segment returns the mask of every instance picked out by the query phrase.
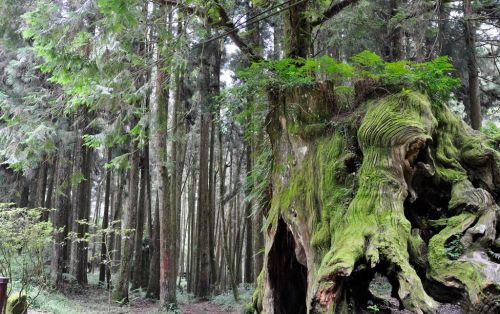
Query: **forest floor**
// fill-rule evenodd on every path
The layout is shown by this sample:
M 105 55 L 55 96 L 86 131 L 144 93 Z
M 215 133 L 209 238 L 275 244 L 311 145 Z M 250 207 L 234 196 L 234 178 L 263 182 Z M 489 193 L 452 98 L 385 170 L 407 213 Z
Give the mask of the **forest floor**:
M 67 293 L 41 291 L 33 301 L 27 314 L 64 314 L 68 313 L 73 314 L 96 314 L 100 313 L 115 314 L 142 314 L 159 313 L 157 302 L 144 298 L 145 293 L 139 290 L 131 292 L 129 305 L 121 305 L 111 300 L 109 292 L 105 289 L 92 284 L 92 278 L 89 278 L 89 285 L 85 288 L 80 288 Z M 178 291 L 178 309 L 166 312 L 161 310 L 161 313 L 173 313 L 196 314 L 206 313 L 221 314 L 234 314 L 241 313 L 244 305 L 250 301 L 253 290 L 252 286 L 241 286 L 239 290 L 241 298 L 238 302 L 235 302 L 230 292 L 224 293 L 214 296 L 207 301 L 198 301 L 190 294 Z

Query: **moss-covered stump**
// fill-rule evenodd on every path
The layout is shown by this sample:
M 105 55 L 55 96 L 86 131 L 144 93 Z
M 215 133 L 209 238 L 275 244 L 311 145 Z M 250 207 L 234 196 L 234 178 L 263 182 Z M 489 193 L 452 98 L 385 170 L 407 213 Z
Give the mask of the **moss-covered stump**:
M 267 216 L 265 262 L 254 296 L 254 309 L 259 313 L 358 313 L 378 311 L 406 313 L 493 313 L 500 310 L 500 263 L 495 254 L 500 254 L 499 236 L 500 154 L 483 134 L 472 130 L 450 112 L 446 105 L 417 92 L 405 90 L 364 102 L 347 112 L 337 104 L 328 84 L 318 84 L 312 88 L 300 88 L 272 94 L 268 133 L 272 141 L 274 162 L 272 206 Z
M 14 293 L 8 298 L 6 308 L 6 314 L 26 314 L 28 309 L 27 298 L 28 297 L 24 294 Z

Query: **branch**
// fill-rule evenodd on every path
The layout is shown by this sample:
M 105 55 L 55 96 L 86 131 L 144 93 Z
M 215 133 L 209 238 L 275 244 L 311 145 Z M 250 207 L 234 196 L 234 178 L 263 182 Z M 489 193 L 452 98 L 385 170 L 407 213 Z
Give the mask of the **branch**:
M 322 13 L 320 17 L 315 20 L 311 21 L 311 26 L 314 27 L 318 26 L 331 18 L 342 11 L 343 9 L 352 4 L 356 4 L 360 0 L 344 0 L 344 1 L 337 3 L 326 10 Z
M 243 53 L 247 56 L 250 61 L 255 62 L 261 61 L 264 59 L 254 51 L 239 35 L 236 26 L 229 17 L 226 11 L 218 1 L 215 1 L 216 6 L 221 20 L 213 26 L 218 26 L 227 31 L 224 35 L 228 35 Z M 187 5 L 181 3 L 177 0 L 161 0 L 163 4 L 166 4 L 174 6 L 187 13 L 194 14 L 198 16 L 203 17 L 204 13 L 200 8 Z
M 162 0 L 162 4 L 169 5 L 179 8 L 182 11 L 192 14 L 200 15 L 198 8 L 187 5 L 179 2 L 180 1 L 174 0 Z
M 241 182 L 237 182 L 234 187 L 234 189 L 230 192 L 227 193 L 224 197 L 222 201 L 223 206 L 224 205 L 235 197 L 239 192 L 240 194 L 241 188 Z
M 227 30 L 227 34 L 243 53 L 247 56 L 250 61 L 255 62 L 261 61 L 264 59 L 260 55 L 255 52 L 239 35 L 236 26 L 229 17 L 227 13 L 220 3 L 217 0 L 215 3 L 217 7 L 221 21 L 216 24 Z

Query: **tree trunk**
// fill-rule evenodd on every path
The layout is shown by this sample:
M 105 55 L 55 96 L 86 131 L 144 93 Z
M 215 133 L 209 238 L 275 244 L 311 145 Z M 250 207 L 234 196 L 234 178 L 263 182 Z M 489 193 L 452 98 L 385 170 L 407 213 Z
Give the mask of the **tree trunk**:
M 219 170 L 220 174 L 219 185 L 219 213 L 222 222 L 223 252 L 228 273 L 229 273 L 229 278 L 234 299 L 237 301 L 239 298 L 238 289 L 235 277 L 233 265 L 231 261 L 230 251 L 228 237 L 228 229 L 227 231 L 228 222 L 225 218 L 226 216 L 224 208 L 224 196 L 225 190 L 226 166 L 223 151 L 223 136 L 221 127 L 219 124 L 218 132 L 219 154 Z
M 210 125 L 209 167 L 209 189 L 208 193 L 209 211 L 209 245 L 210 263 L 211 283 L 215 284 L 217 276 L 215 256 L 215 231 L 216 233 L 215 224 L 215 146 L 215 123 L 211 118 Z M 220 94 L 220 81 L 221 59 L 221 53 L 219 47 L 211 47 L 210 64 L 210 98 L 211 98 Z M 211 99 L 209 103 L 212 103 Z
M 66 245 L 66 236 L 68 232 L 68 214 L 71 208 L 70 202 L 71 186 L 71 164 L 68 159 L 65 151 L 61 149 L 57 161 L 53 166 L 57 169 L 55 181 L 56 187 L 55 208 L 53 224 L 55 232 L 51 263 L 51 280 L 55 287 L 61 288 L 62 280 L 62 275 L 65 270 L 65 265 L 64 248 Z
M 86 261 L 86 252 L 87 242 L 85 239 L 86 225 L 81 221 L 88 221 L 88 217 L 90 204 L 91 168 L 91 149 L 84 145 L 82 137 L 83 135 L 80 130 L 84 130 L 87 125 L 87 114 L 86 109 L 82 109 L 78 126 L 75 155 L 75 159 L 73 179 L 75 184 L 74 188 L 75 192 L 74 195 L 72 219 L 72 231 L 76 237 L 71 244 L 70 268 L 70 272 L 76 279 L 79 284 L 84 284 L 87 282 Z
M 110 236 L 107 231 L 109 224 L 109 214 L 111 190 L 111 170 L 106 170 L 105 187 L 104 206 L 102 226 L 103 233 L 101 239 L 101 249 L 99 271 L 99 281 L 102 285 L 106 281 L 107 290 L 109 289 L 110 277 L 110 271 L 109 267 L 110 259 L 108 248 L 108 244 L 110 240 Z M 107 162 L 109 163 L 112 159 L 112 148 L 107 147 Z
M 245 224 L 245 248 L 244 271 L 244 281 L 247 283 L 251 283 L 254 281 L 253 276 L 253 254 L 254 256 L 253 247 L 253 235 L 252 202 L 246 199 L 245 204 L 244 218 Z M 252 172 L 252 142 L 247 142 L 245 151 L 246 157 L 246 173 L 247 177 L 250 177 Z M 246 193 L 247 197 L 251 191 L 249 188 Z
M 133 271 L 132 275 L 132 290 L 140 288 L 142 283 L 142 276 L 143 262 L 142 258 L 143 252 L 143 244 L 144 222 L 144 216 L 146 201 L 146 174 L 144 164 L 145 160 L 144 152 L 140 162 L 140 189 L 137 213 L 137 219 L 136 223 L 134 261 Z
M 155 204 L 154 214 L 153 215 L 154 219 L 152 231 L 151 248 L 150 260 L 149 271 L 149 277 L 147 290 L 146 297 L 158 299 L 160 295 L 160 227 L 159 204 L 159 198 L 157 193 Z
M 479 96 L 479 84 L 478 67 L 476 59 L 476 49 L 475 30 L 471 0 L 464 0 L 463 3 L 464 11 L 465 41 L 467 56 L 468 82 L 468 95 L 470 115 L 471 125 L 473 129 L 478 130 L 481 128 L 481 106 Z
M 35 206 L 39 208 L 45 208 L 45 201 L 47 181 L 47 162 L 45 159 L 38 170 L 36 189 L 36 199 Z M 45 209 L 42 214 L 41 220 L 44 221 L 48 221 L 49 212 Z
M 120 268 L 116 285 L 113 292 L 113 299 L 117 301 L 128 302 L 128 294 L 133 253 L 134 253 L 134 244 L 137 222 L 138 200 L 139 171 L 140 153 L 137 141 L 132 139 L 131 138 L 130 151 L 130 165 L 128 195 L 128 207 L 123 220 L 121 235 L 122 239 L 121 244 L 121 251 Z M 139 121 L 135 120 L 132 124 L 133 126 Z
M 403 50 L 402 48 L 403 38 L 403 31 L 398 23 L 389 27 L 389 25 L 394 24 L 394 18 L 398 13 L 400 4 L 400 0 L 390 0 L 388 9 L 389 13 L 387 16 L 387 20 L 385 21 L 387 25 L 387 35 L 384 41 L 384 59 L 388 61 L 395 61 L 401 59 Z
M 406 91 L 378 98 L 353 114 L 336 107 L 331 86 L 326 83 L 317 83 L 316 87 L 297 87 L 269 95 L 271 106 L 267 123 L 273 151 L 272 202 L 267 218 L 264 268 L 254 298 L 255 309 L 277 313 L 364 312 L 372 301 L 381 311 L 397 311 L 403 308 L 414 313 L 444 313 L 446 308 L 466 313 L 473 311 L 488 313 L 497 309 L 494 296 L 500 293 L 498 276 L 485 270 L 497 267 L 495 261 L 487 257 L 496 236 L 498 207 L 495 202 L 500 192 L 500 153 L 488 146 L 483 135 L 472 130 L 450 112 L 446 105 L 436 102 L 419 93 Z M 324 126 L 311 131 L 309 125 Z
M 155 169 L 158 179 L 158 185 L 160 245 L 160 306 L 165 307 L 176 302 L 176 275 L 175 271 L 176 267 L 175 252 L 176 242 L 174 241 L 175 223 L 172 219 L 172 208 L 170 202 L 170 186 L 167 165 L 168 161 L 166 140 L 168 119 L 168 97 L 169 91 L 165 88 L 166 80 L 163 62 L 159 62 L 157 70 L 156 86 L 157 90 L 157 98 L 152 109 L 152 122 L 153 126 L 152 130 L 153 134 L 155 161 Z M 163 56 L 160 55 L 157 57 L 162 60 Z M 165 6 L 159 9 L 164 10 Z M 162 15 L 166 18 L 166 14 Z
M 289 9 L 285 11 L 285 18 L 284 22 L 285 32 L 288 32 L 285 41 L 285 54 L 290 57 L 296 57 L 307 58 L 310 52 L 312 28 L 308 18 L 305 13 L 307 11 L 309 2 L 308 0 L 294 0 L 289 4 L 293 5 Z
M 189 254 L 188 260 L 188 264 L 187 285 L 187 292 L 194 292 L 194 286 L 196 275 L 194 271 L 196 263 L 196 248 L 197 244 L 196 229 L 196 204 L 195 202 L 196 186 L 195 165 L 190 165 L 193 169 L 190 178 L 189 190 L 188 201 L 188 205 L 190 214 L 189 229 L 189 237 L 190 241 L 188 254 Z
M 199 159 L 199 168 L 198 217 L 198 239 L 199 269 L 197 277 L 196 296 L 202 298 L 207 298 L 210 292 L 210 279 L 211 275 L 210 262 L 210 239 L 210 225 L 210 215 L 209 166 L 209 153 L 210 127 L 212 118 L 211 109 L 212 98 L 211 91 L 211 63 L 215 50 L 215 45 L 210 43 L 201 51 L 200 80 L 200 84 L 199 88 L 200 92 L 201 108 L 200 136 Z
M 116 185 L 115 200 L 113 208 L 114 212 L 113 213 L 112 230 L 110 244 L 112 244 L 112 262 L 110 266 L 113 273 L 115 273 L 121 259 L 121 225 L 123 208 L 123 192 L 126 182 L 125 175 L 122 170 L 119 170 L 116 176 Z
M 94 216 L 95 214 L 91 233 L 94 235 L 96 235 L 97 230 L 100 217 L 100 212 L 102 197 L 102 179 L 98 184 L 96 191 L 95 201 Z M 91 262 L 89 263 L 89 267 L 88 271 L 93 274 L 94 268 L 94 263 L 97 259 L 96 255 L 97 243 L 97 237 L 93 236 L 92 250 L 91 255 Z
M 51 159 L 50 164 L 50 173 L 47 184 L 47 188 L 45 204 L 44 204 L 47 209 L 52 209 L 53 203 L 53 195 L 54 185 L 57 168 L 56 166 L 57 162 L 57 156 L 53 156 Z M 50 214 L 48 216 L 52 217 Z

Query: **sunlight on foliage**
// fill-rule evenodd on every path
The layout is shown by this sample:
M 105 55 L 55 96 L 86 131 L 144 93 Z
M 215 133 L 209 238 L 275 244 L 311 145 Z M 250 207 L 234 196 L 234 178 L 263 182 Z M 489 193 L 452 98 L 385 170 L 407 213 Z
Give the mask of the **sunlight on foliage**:
M 276 61 L 264 61 L 253 64 L 249 67 L 238 72 L 240 78 L 249 84 L 263 88 L 267 87 L 285 89 L 290 87 L 311 84 L 319 80 L 328 80 L 335 81 L 345 91 L 347 87 L 352 86 L 354 82 L 365 79 L 374 79 L 384 84 L 404 87 L 418 90 L 426 93 L 433 98 L 441 100 L 446 100 L 450 98 L 452 92 L 459 86 L 460 80 L 450 75 L 454 69 L 450 63 L 447 56 L 442 56 L 428 62 L 419 63 L 410 61 L 403 61 L 387 62 L 375 53 L 366 50 L 353 56 L 350 63 L 340 62 L 330 56 L 323 56 L 317 59 L 287 58 Z

